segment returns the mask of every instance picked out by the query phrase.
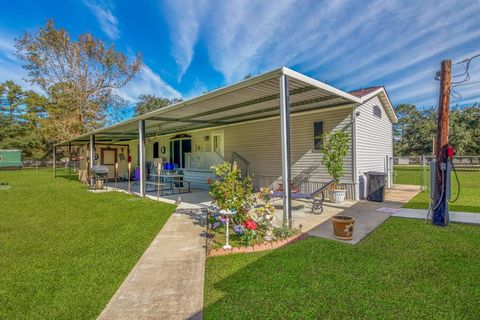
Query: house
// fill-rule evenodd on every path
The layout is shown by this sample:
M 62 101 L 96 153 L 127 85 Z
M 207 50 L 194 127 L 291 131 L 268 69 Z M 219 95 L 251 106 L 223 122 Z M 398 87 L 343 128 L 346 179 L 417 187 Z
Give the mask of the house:
M 345 175 L 342 181 L 347 191 L 347 198 L 356 199 L 360 197 L 360 178 L 367 171 L 380 171 L 390 173 L 389 166 L 392 155 L 392 124 L 398 120 L 384 87 L 372 87 L 348 93 L 287 68 L 283 67 L 179 103 L 134 118 L 111 126 L 93 131 L 64 142 L 57 146 L 80 145 L 80 181 L 88 181 L 88 169 L 95 164 L 102 164 L 110 168 L 109 178 L 127 176 L 127 165 L 130 156 L 132 169 L 137 166 L 140 177 L 140 193 L 144 195 L 147 172 L 153 163 L 164 161 L 171 163 L 183 171 L 184 180 L 191 182 L 193 188 L 208 189 L 207 178 L 212 175 L 211 165 L 225 161 L 236 161 L 244 173 L 252 175 L 255 187 L 277 185 L 282 179 L 285 185 L 295 184 L 297 188 L 316 188 L 331 179 L 322 163 L 321 142 L 318 136 L 329 130 L 344 130 L 351 135 L 351 146 L 345 161 Z M 95 159 L 93 163 L 86 161 L 94 155 Z M 118 170 L 113 169 L 117 162 Z M 288 205 L 288 198 L 284 204 Z

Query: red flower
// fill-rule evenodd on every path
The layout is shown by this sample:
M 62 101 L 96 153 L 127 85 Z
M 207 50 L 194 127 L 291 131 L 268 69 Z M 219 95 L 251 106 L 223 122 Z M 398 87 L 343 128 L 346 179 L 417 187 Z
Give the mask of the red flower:
M 257 228 L 257 226 L 255 222 L 251 219 L 250 219 L 246 221 L 244 225 L 247 229 L 252 230 L 256 230 Z

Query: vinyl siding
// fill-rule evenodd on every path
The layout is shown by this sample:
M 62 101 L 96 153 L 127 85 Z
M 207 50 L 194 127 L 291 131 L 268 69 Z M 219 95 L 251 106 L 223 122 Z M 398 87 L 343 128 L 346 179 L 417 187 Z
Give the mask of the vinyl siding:
M 339 110 L 330 109 L 312 113 L 295 115 L 291 117 L 291 150 L 292 176 L 294 180 L 302 177 L 314 182 L 325 182 L 331 179 L 326 169 L 322 163 L 322 153 L 313 150 L 314 122 L 323 121 L 324 132 L 328 131 L 345 129 L 350 134 L 352 133 L 351 120 L 351 108 L 344 108 Z M 252 173 L 256 176 L 270 177 L 276 180 L 281 178 L 281 162 L 280 157 L 281 153 L 280 138 L 280 120 L 276 118 L 260 122 L 242 124 L 225 128 L 225 156 L 227 160 L 232 160 L 232 153 L 236 152 L 250 162 Z M 350 149 L 345 159 L 345 174 L 342 180 L 346 183 L 352 183 L 352 154 Z
M 356 136 L 357 162 L 358 176 L 370 171 L 376 171 L 385 172 L 385 156 L 393 156 L 392 124 L 387 115 L 378 97 L 378 95 L 356 108 L 360 113 L 356 121 Z M 381 119 L 373 115 L 373 108 L 375 105 L 379 106 L 381 111 Z
M 224 158 L 231 162 L 235 151 L 248 161 L 257 186 L 270 186 L 281 179 L 280 118 L 276 118 L 199 130 L 183 132 L 192 136 L 192 152 L 199 151 L 211 151 L 211 136 L 213 132 L 224 132 Z M 314 187 L 332 179 L 322 163 L 322 153 L 313 150 L 314 122 L 322 121 L 324 132 L 334 130 L 345 130 L 352 136 L 351 116 L 354 105 L 335 109 L 326 109 L 291 115 L 291 150 L 292 176 L 297 185 L 308 180 Z M 160 149 L 163 145 L 166 149 L 165 154 L 158 154 L 169 161 L 169 140 L 175 135 L 166 135 L 147 138 L 146 149 L 146 161 L 153 161 L 153 144 L 158 140 Z M 342 181 L 347 189 L 347 197 L 353 198 L 353 176 L 352 149 L 350 148 L 344 163 L 345 171 Z M 137 141 L 129 142 L 132 159 L 132 168 L 137 165 Z M 194 181 L 197 187 L 199 181 Z

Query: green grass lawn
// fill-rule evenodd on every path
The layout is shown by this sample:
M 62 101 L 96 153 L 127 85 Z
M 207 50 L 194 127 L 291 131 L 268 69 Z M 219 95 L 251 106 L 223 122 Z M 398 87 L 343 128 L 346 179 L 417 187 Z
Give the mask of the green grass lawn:
M 174 206 L 131 196 L 121 193 L 91 193 L 79 182 L 60 178 L 54 179 L 50 170 L 25 169 L 21 171 L 0 171 L 0 181 L 8 181 L 13 187 L 9 190 L 0 192 L 0 319 L 91 319 L 96 318 L 174 210 Z
M 478 212 L 480 213 L 480 170 L 475 171 L 458 171 L 458 175 L 460 182 L 460 195 L 458 199 L 455 203 L 450 203 L 449 207 L 451 211 Z M 427 170 L 424 172 L 420 166 L 395 166 L 394 170 L 395 176 L 394 182 L 397 184 L 403 184 L 424 185 L 424 180 L 427 187 L 429 184 L 429 171 Z M 424 209 L 428 209 L 429 203 L 429 187 L 425 192 L 421 192 L 404 206 L 405 208 Z M 451 176 L 452 182 L 452 200 L 454 199 L 458 191 L 457 183 L 453 172 Z
M 478 226 L 451 224 L 445 228 L 432 227 L 419 220 L 391 218 L 359 244 L 354 246 L 324 239 L 311 238 L 274 251 L 207 258 L 206 270 L 205 305 L 205 319 L 477 319 L 480 312 L 480 242 L 480 230 Z

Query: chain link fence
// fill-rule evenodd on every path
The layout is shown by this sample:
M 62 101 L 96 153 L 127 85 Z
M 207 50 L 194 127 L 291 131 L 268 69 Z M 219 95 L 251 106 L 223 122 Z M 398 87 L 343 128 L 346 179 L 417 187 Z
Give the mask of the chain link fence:
M 420 185 L 425 192 L 430 183 L 430 162 L 436 158 L 430 155 L 428 156 L 416 156 L 394 157 L 393 162 L 394 166 L 393 179 L 394 184 L 403 184 Z M 480 156 L 456 156 L 451 159 L 457 172 L 461 172 L 463 176 L 467 177 L 470 175 L 474 178 L 480 178 Z
M 452 159 L 454 165 L 457 169 L 472 170 L 472 171 L 480 169 L 480 156 L 454 156 Z M 394 165 L 404 165 L 406 166 L 411 165 L 424 166 L 428 166 L 431 161 L 436 158 L 433 156 L 407 156 L 403 157 L 393 157 Z

